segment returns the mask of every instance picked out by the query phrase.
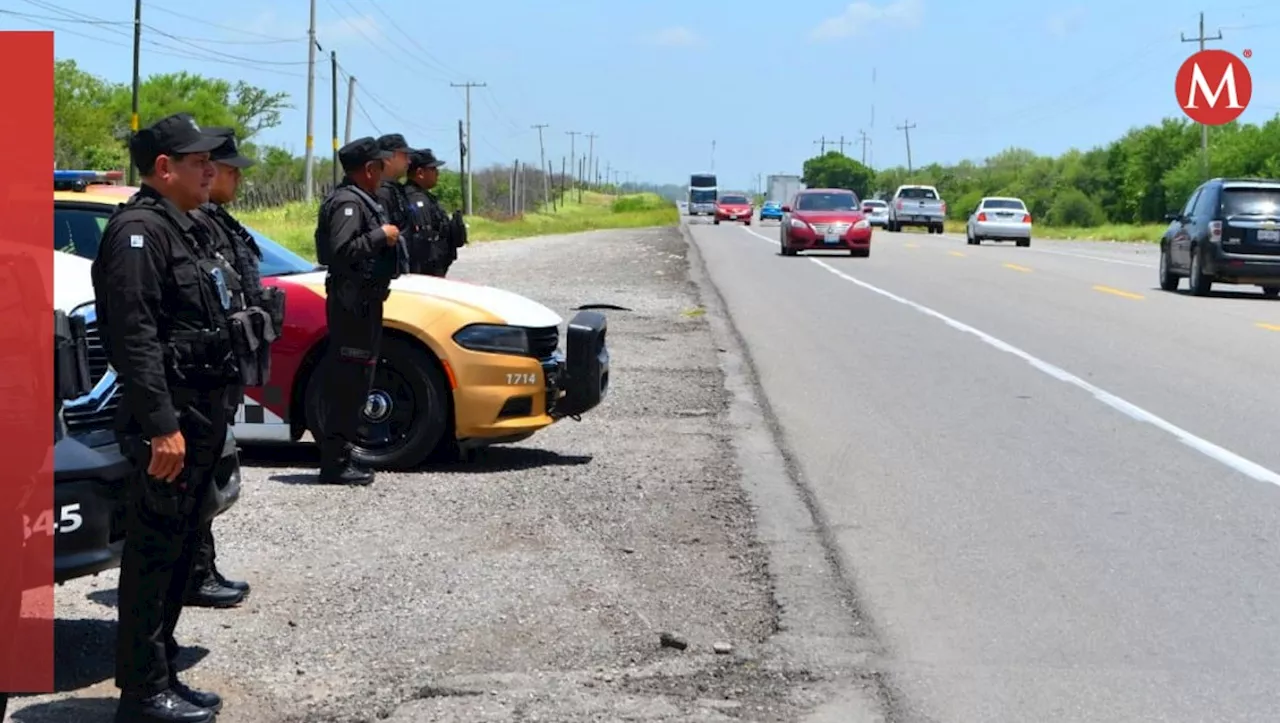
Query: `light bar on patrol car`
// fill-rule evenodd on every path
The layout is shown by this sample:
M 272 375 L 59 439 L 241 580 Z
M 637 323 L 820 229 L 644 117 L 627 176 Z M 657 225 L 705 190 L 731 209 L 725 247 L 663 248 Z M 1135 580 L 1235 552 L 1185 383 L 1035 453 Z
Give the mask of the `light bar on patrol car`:
M 124 171 L 63 170 L 54 170 L 54 182 L 55 190 L 71 190 L 76 191 L 83 190 L 89 185 L 97 184 L 102 185 L 112 185 L 124 179 Z

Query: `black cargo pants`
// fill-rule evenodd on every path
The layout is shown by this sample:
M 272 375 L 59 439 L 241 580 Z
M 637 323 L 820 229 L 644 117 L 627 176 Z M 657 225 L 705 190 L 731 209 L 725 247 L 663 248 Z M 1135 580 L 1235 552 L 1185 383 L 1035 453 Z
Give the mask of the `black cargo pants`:
M 345 287 L 342 282 L 331 279 L 327 282 L 326 309 L 329 337 L 324 374 L 324 404 L 321 438 L 317 440 L 321 449 L 321 465 L 323 469 L 339 468 L 349 462 L 352 449 L 357 442 L 362 413 L 366 406 L 381 345 L 384 293 L 353 291 L 354 283 Z
M 175 402 L 193 397 L 192 407 L 200 414 L 180 413 L 180 427 L 186 443 L 186 461 L 180 476 L 172 483 L 150 477 L 146 472 L 150 460 L 149 447 L 133 439 L 122 439 L 124 450 L 135 466 L 128 485 L 124 543 L 118 585 L 118 614 L 116 684 L 125 694 L 149 696 L 167 689 L 176 679 L 175 661 L 180 651 L 174 633 L 184 606 L 205 515 L 204 508 L 214 484 L 214 471 L 224 448 L 228 423 L 224 390 L 188 395 L 174 389 Z

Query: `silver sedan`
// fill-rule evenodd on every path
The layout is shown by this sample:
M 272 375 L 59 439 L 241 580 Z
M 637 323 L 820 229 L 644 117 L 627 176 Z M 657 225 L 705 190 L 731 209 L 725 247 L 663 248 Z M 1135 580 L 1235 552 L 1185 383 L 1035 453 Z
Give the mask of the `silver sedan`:
M 1009 197 L 984 197 L 968 217 L 966 238 L 968 245 L 978 245 L 984 240 L 1016 241 L 1018 247 L 1030 247 L 1032 231 L 1032 220 L 1028 209 L 1021 199 Z

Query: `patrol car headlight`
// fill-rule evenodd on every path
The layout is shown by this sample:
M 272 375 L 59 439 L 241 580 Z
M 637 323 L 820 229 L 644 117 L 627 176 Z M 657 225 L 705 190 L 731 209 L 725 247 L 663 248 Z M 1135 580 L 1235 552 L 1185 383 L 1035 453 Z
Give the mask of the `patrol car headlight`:
M 518 327 L 488 324 L 474 324 L 465 327 L 454 334 L 453 339 L 459 346 L 472 351 L 495 353 L 525 355 L 529 354 L 529 342 L 525 329 Z

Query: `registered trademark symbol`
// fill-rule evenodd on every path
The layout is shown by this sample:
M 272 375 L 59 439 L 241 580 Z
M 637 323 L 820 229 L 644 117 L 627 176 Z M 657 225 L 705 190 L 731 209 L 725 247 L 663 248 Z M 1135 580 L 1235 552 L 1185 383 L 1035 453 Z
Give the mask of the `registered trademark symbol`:
M 1253 54 L 1251 49 L 1245 49 L 1243 52 L 1243 56 L 1247 59 L 1252 57 Z

